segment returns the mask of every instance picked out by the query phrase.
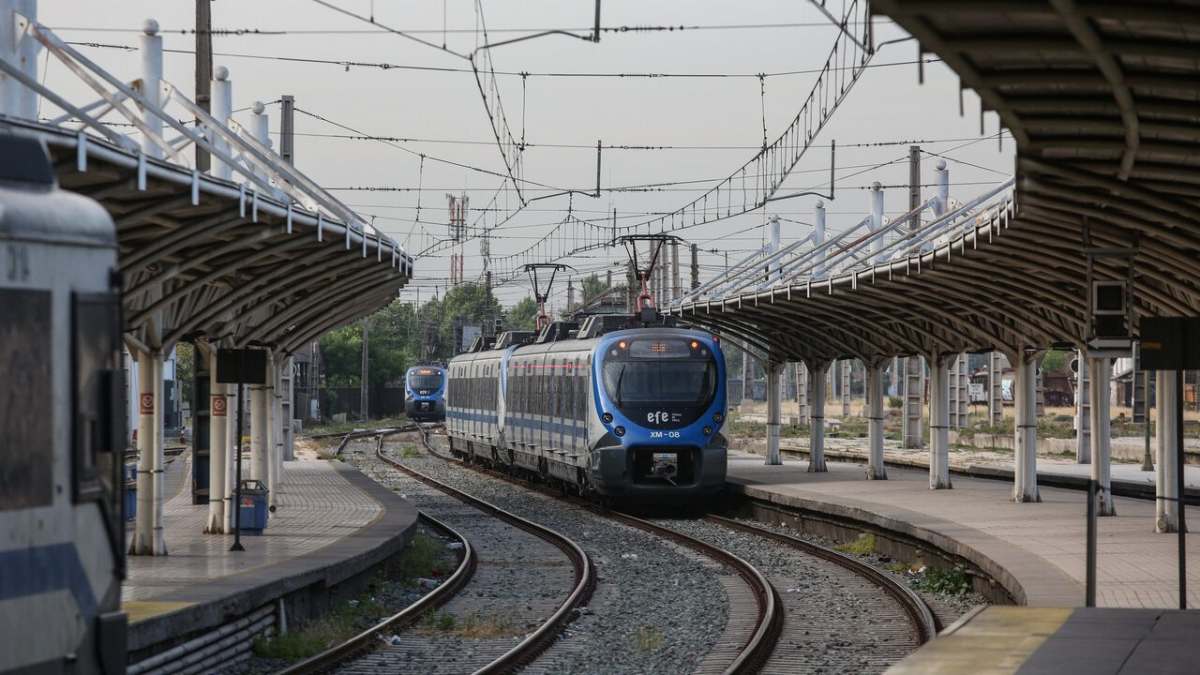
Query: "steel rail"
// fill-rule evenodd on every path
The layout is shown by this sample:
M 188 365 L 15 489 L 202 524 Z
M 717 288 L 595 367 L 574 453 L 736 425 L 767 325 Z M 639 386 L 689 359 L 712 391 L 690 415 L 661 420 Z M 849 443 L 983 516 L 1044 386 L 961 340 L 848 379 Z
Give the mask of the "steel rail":
M 783 627 L 784 615 L 781 601 L 775 588 L 763 574 L 747 561 L 715 545 L 631 515 L 605 510 L 598 514 L 683 545 L 721 563 L 735 571 L 746 583 L 756 598 L 759 614 L 754 633 L 742 647 L 737 657 L 723 672 L 728 675 L 755 673 L 759 671 L 773 652 Z M 423 426 L 420 431 L 423 445 L 431 455 L 441 460 L 475 470 L 481 473 L 533 489 L 539 489 L 536 485 L 499 472 L 467 463 L 434 450 L 428 439 L 429 428 Z M 557 498 L 591 507 L 591 503 L 581 498 L 574 499 L 545 490 L 538 490 Z
M 596 583 L 595 569 L 586 552 L 575 542 L 564 535 L 544 526 L 519 516 L 422 473 L 384 455 L 382 447 L 385 436 L 415 430 L 410 427 L 379 433 L 376 454 L 379 459 L 396 469 L 459 500 L 497 517 L 548 542 L 561 550 L 570 560 L 575 569 L 575 585 L 569 595 L 551 617 L 519 643 L 492 662 L 476 671 L 474 675 L 487 675 L 511 672 L 528 663 L 553 643 L 566 625 L 572 620 L 577 610 L 589 601 Z M 425 430 L 418 425 L 414 425 L 421 434 L 423 443 L 428 447 Z
M 463 544 L 463 556 L 456 570 L 443 583 L 396 614 L 342 643 L 280 671 L 278 675 L 306 675 L 326 672 L 376 646 L 378 637 L 385 632 L 410 627 L 423 617 L 427 611 L 440 607 L 454 597 L 472 578 L 477 567 L 478 559 L 474 549 L 467 538 L 449 526 L 424 513 L 418 513 L 418 518 L 430 526 L 456 539 Z
M 923 644 L 936 637 L 938 630 L 936 618 L 926 603 L 914 591 L 873 566 L 829 548 L 796 537 L 742 521 L 715 515 L 707 515 L 704 519 L 727 528 L 742 531 L 779 542 L 808 554 L 836 564 L 873 583 L 896 601 L 910 618 L 918 644 Z

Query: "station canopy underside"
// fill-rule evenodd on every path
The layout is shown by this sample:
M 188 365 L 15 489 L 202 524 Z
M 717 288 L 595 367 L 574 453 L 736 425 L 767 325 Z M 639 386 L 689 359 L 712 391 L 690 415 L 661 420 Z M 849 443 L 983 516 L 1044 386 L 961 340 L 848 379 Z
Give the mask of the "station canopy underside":
M 202 339 L 225 346 L 261 346 L 289 354 L 324 332 L 362 317 L 389 303 L 412 276 L 412 259 L 387 237 L 311 213 L 221 179 L 160 160 L 146 159 L 140 188 L 138 156 L 90 136 L 81 151 L 79 137 L 59 128 L 16 122 L 14 132 L 35 135 L 47 142 L 61 187 L 94 198 L 110 212 L 117 227 L 120 271 L 123 279 L 125 323 L 129 336 L 154 349 L 169 350 L 177 341 Z
M 885 269 L 863 270 L 747 295 L 690 302 L 674 311 L 682 318 L 733 334 L 774 360 L 861 358 L 869 362 L 890 356 L 999 349 L 1009 354 L 1062 342 L 1082 345 L 1086 337 L 1086 249 L 1131 253 L 1094 258 L 1096 279 L 1125 279 L 1132 259 L 1135 316 L 1195 314 L 1200 306 L 1200 222 L 1197 217 L 1200 194 L 1200 4 L 1162 1 L 1114 2 L 951 0 L 873 0 L 873 12 L 889 16 L 959 75 L 963 87 L 977 92 L 985 109 L 996 112 L 1017 143 L 1016 202 L 1010 214 Z

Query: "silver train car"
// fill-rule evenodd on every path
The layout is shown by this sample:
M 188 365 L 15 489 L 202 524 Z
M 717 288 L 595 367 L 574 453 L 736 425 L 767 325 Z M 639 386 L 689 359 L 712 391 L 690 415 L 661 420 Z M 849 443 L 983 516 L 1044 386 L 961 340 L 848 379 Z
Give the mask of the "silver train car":
M 109 214 L 92 200 L 59 190 L 44 146 L 32 139 L 0 135 L 0 673 L 125 673 L 126 618 L 120 611 L 120 587 L 124 574 L 124 541 L 121 485 L 125 435 L 119 350 L 121 335 L 116 232 Z
M 577 332 L 566 322 L 553 323 L 534 341 L 530 333 L 503 333 L 494 347 L 460 355 L 448 364 L 446 423 L 452 451 L 465 458 L 504 467 L 559 484 L 581 494 L 607 499 L 695 505 L 723 489 L 726 472 L 726 440 L 720 432 L 726 416 L 725 362 L 718 338 L 705 332 L 668 327 L 627 328 L 627 317 L 590 317 Z

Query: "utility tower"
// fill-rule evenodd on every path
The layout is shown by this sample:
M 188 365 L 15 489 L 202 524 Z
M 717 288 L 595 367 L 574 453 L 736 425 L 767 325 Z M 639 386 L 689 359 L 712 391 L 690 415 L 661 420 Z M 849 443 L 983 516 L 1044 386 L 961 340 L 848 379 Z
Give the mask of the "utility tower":
M 468 208 L 469 198 L 464 194 L 457 195 L 447 194 L 449 217 L 449 237 L 452 242 L 450 259 L 449 282 L 451 286 L 455 286 L 463 282 L 463 261 L 464 257 L 462 243 L 465 238 L 465 214 Z

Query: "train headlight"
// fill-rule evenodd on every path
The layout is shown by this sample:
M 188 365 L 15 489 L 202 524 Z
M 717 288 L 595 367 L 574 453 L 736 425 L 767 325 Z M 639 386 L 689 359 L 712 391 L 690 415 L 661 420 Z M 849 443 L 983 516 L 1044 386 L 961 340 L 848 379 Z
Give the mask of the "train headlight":
M 613 422 L 613 417 L 611 413 L 605 412 L 602 416 L 602 421 L 607 424 Z
M 703 432 L 706 436 L 711 434 L 713 429 L 709 426 L 705 426 L 704 428 L 703 426 Z
M 719 411 L 712 416 L 714 423 L 719 424 L 724 420 L 723 416 Z
M 626 431 L 623 426 L 618 425 L 613 429 L 614 433 L 617 437 L 623 437 Z
M 691 349 L 695 350 L 695 349 L 699 348 L 700 344 L 697 340 L 691 340 L 690 345 Z

